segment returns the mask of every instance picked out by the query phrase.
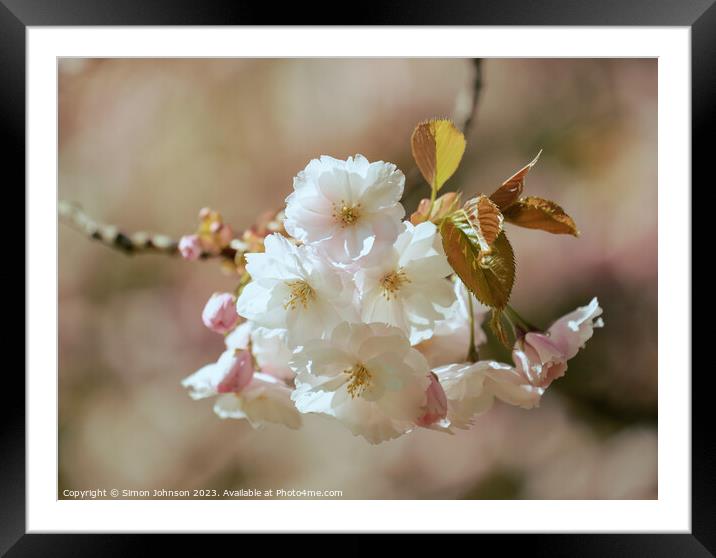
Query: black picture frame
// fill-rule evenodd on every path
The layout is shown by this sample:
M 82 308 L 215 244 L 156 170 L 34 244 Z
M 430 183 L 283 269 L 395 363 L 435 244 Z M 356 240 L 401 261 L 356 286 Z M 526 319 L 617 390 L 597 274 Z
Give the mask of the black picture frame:
M 716 0 L 642 0 L 606 1 L 582 0 L 506 1 L 456 1 L 402 0 L 382 3 L 360 3 L 360 10 L 346 10 L 343 17 L 336 3 L 288 4 L 234 2 L 179 2 L 175 0 L 131 1 L 93 0 L 0 0 L 0 120 L 6 142 L 3 159 L 7 184 L 5 193 L 19 192 L 18 184 L 25 184 L 25 36 L 27 26 L 130 25 L 228 25 L 301 24 L 352 25 L 552 25 L 579 26 L 686 26 L 691 28 L 692 82 L 692 182 L 700 180 L 706 185 L 713 180 L 709 171 L 713 155 L 706 152 L 716 97 Z M 497 538 L 501 553 L 523 550 L 541 556 L 716 556 L 716 437 L 711 427 L 713 420 L 706 412 L 710 405 L 710 392 L 707 388 L 709 366 L 692 374 L 692 534 L 488 535 Z M 0 552 L 10 556 L 123 556 L 148 553 L 166 545 L 165 537 L 133 535 L 25 535 L 25 385 L 23 377 L 6 365 L 0 441 Z M 206 551 L 206 542 L 184 536 L 184 551 L 190 551 L 194 545 Z M 687 369 L 669 373 L 690 373 Z

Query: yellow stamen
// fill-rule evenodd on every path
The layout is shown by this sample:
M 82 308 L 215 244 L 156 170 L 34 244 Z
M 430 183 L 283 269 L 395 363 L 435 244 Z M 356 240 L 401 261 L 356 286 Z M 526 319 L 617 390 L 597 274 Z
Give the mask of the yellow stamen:
M 308 306 L 308 303 L 315 298 L 315 292 L 311 286 L 306 281 L 300 280 L 286 281 L 286 284 L 291 290 L 289 297 L 284 304 L 284 308 L 287 309 L 293 310 L 300 304 L 305 310 Z
M 404 270 L 401 268 L 397 271 L 391 271 L 383 276 L 380 281 L 383 291 L 383 295 L 388 301 L 400 290 L 405 283 L 409 283 L 410 280 Z
M 361 216 L 361 204 L 351 205 L 347 204 L 345 201 L 341 200 L 341 203 L 333 203 L 333 217 L 336 222 L 341 224 L 342 228 L 355 224 Z
M 350 378 L 346 389 L 353 399 L 362 395 L 371 385 L 372 375 L 369 370 L 365 368 L 363 364 L 359 363 L 350 368 L 343 371 L 350 376 Z

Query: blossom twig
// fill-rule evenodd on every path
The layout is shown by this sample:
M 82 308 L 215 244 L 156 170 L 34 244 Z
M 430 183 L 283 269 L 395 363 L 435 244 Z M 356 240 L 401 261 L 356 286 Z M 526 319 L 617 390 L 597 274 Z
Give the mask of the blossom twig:
M 472 59 L 474 71 L 474 76 L 472 82 L 471 103 L 469 112 L 463 126 L 463 132 L 466 137 L 468 136 L 472 128 L 475 118 L 477 110 L 477 106 L 483 84 L 482 71 L 482 63 L 481 59 Z
M 178 242 L 167 235 L 150 233 L 141 231 L 130 234 L 122 231 L 113 225 L 98 222 L 85 213 L 79 205 L 65 200 L 58 200 L 58 213 L 61 220 L 83 233 L 91 239 L 96 240 L 109 247 L 129 255 L 148 253 L 161 254 L 179 256 Z M 218 254 L 206 253 L 201 254 L 202 259 L 221 257 L 233 260 L 236 253 L 235 249 L 227 247 Z

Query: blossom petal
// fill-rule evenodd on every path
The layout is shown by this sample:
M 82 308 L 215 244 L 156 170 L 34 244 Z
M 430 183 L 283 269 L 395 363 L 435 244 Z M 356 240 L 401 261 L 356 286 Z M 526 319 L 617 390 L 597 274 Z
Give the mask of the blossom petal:
M 598 327 L 603 327 L 603 321 L 599 317 L 603 313 L 597 299 L 595 296 L 587 306 L 581 307 L 556 321 L 548 330 L 554 342 L 562 351 L 567 359 L 573 358 L 577 353 L 593 335 L 593 328 Z
M 271 376 L 257 373 L 252 382 L 246 390 L 238 394 L 226 394 L 218 397 L 214 407 L 215 413 L 222 418 L 247 419 L 253 428 L 257 428 L 267 423 L 276 423 L 295 429 L 300 427 L 302 421 L 299 413 L 291 399 L 291 390 L 284 384 Z

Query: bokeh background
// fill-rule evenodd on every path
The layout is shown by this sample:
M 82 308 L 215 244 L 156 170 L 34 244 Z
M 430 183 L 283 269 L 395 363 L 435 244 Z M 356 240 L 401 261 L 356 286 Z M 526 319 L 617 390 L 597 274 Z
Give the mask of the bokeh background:
M 236 489 L 240 488 L 342 490 L 344 499 L 415 498 L 646 499 L 657 498 L 657 64 L 655 60 L 601 59 L 490 59 L 482 62 L 483 84 L 463 163 L 450 184 L 467 192 L 489 192 L 543 149 L 542 157 L 527 179 L 527 193 L 556 200 L 573 216 L 583 235 L 578 239 L 508 226 L 519 264 L 513 303 L 528 320 L 544 325 L 598 295 L 606 324 L 571 363 L 566 377 L 551 385 L 539 408 L 528 412 L 497 403 L 471 430 L 449 436 L 422 430 L 374 447 L 331 421 L 311 416 L 298 433 L 275 425 L 256 431 L 243 421 L 222 421 L 212 413 L 212 400 L 192 401 L 180 386 L 180 380 L 221 353 L 223 340 L 203 327 L 199 315 L 210 293 L 234 286 L 215 261 L 193 263 L 158 255 L 124 256 L 59 225 L 59 498 L 64 489 Z M 312 158 L 325 153 L 342 159 L 356 153 L 394 162 L 407 173 L 413 167 L 408 140 L 417 121 L 462 111 L 474 76 L 471 60 L 247 59 L 147 59 L 75 60 L 59 60 L 59 197 L 80 203 L 91 216 L 129 231 L 148 230 L 178 237 L 195 229 L 199 207 L 216 207 L 237 231 L 250 226 L 262 211 L 281 207 L 294 175 Z M 480 356 L 510 357 L 492 340 Z

